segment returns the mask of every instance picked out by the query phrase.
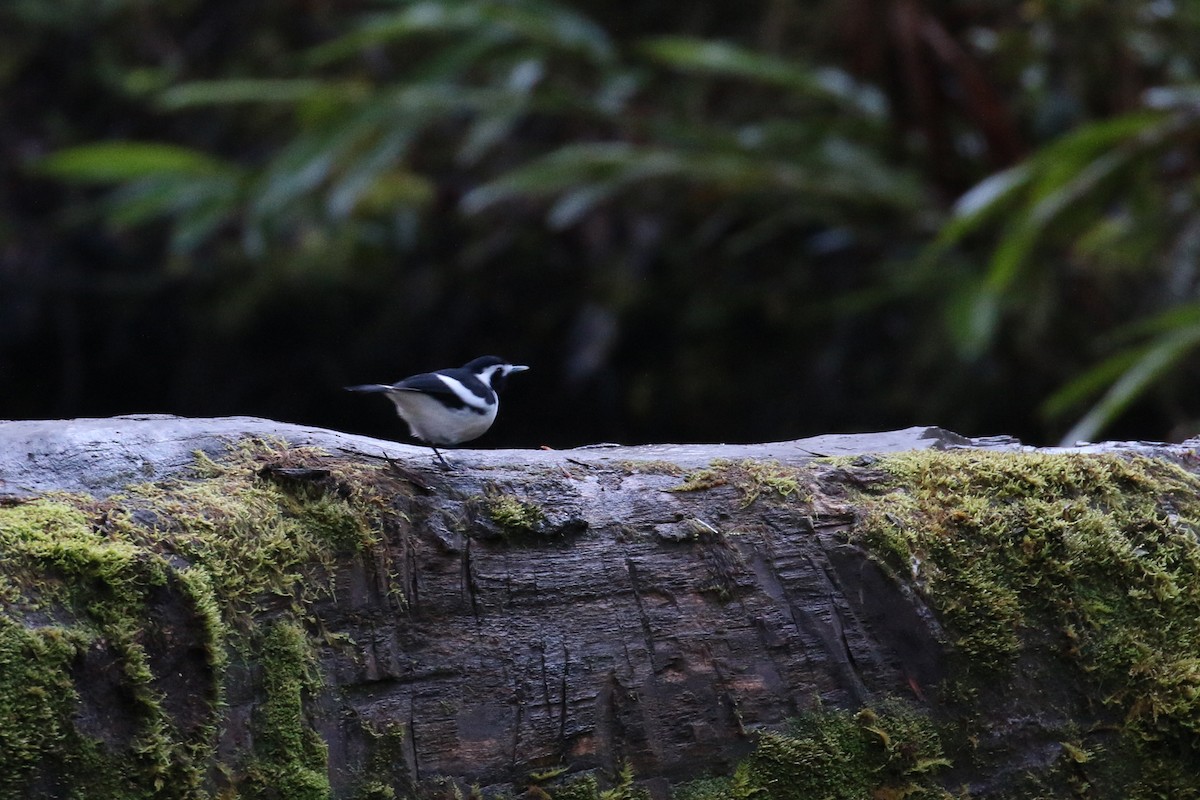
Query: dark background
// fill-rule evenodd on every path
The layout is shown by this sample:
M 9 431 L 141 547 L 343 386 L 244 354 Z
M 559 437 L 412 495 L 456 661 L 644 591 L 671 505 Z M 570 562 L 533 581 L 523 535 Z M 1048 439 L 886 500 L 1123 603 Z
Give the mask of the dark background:
M 481 446 L 568 446 L 598 441 L 759 441 L 934 423 L 968 435 L 1011 433 L 1037 445 L 1083 437 L 1178 439 L 1197 433 L 1198 199 L 1200 9 L 1194 3 L 775 0 L 754 3 L 334 2 L 275 3 L 7 0 L 0 12 L 0 419 L 162 412 L 198 416 L 244 414 L 405 439 L 388 403 L 341 392 L 344 384 L 386 381 L 493 353 L 533 367 L 512 381 L 500 418 Z

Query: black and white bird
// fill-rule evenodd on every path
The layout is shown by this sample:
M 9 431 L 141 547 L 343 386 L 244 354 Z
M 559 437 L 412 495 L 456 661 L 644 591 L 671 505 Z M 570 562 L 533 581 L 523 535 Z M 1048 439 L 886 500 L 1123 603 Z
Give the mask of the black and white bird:
M 527 366 L 512 364 L 497 356 L 484 356 L 470 361 L 462 367 L 417 374 L 390 385 L 372 384 L 345 387 L 347 391 L 385 393 L 394 404 L 400 417 L 406 421 L 412 435 L 430 445 L 442 465 L 449 470 L 450 465 L 438 450 L 439 446 L 453 446 L 479 437 L 492 426 L 498 411 L 498 392 L 502 390 L 509 375 L 527 370 Z

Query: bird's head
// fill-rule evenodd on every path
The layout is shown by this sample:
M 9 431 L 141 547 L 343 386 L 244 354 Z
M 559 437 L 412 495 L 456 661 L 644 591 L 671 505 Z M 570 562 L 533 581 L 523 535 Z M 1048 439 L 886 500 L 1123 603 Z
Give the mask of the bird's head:
M 528 366 L 511 364 L 504 359 L 494 356 L 485 356 L 475 359 L 464 365 L 464 369 L 468 370 L 474 374 L 483 382 L 490 385 L 494 391 L 499 392 L 504 386 L 509 375 L 529 369 Z

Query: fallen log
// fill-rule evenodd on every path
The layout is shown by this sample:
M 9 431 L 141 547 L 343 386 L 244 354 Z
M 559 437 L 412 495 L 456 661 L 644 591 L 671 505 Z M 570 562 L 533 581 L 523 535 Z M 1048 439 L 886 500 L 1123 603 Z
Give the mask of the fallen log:
M 555 797 L 865 797 L 1200 796 L 1200 480 L 1195 446 L 1133 443 L 1038 451 L 1006 438 L 972 440 L 933 428 L 757 445 L 706 445 L 455 452 L 453 471 L 440 470 L 426 449 L 252 418 L 135 417 L 0 424 L 0 797 L 452 797 L 457 795 Z

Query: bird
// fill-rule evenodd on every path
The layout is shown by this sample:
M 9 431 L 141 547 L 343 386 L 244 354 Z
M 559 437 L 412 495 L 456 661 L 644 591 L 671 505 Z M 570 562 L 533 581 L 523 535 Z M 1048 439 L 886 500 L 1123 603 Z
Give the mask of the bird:
M 481 356 L 458 368 L 451 368 L 413 375 L 392 384 L 368 384 L 344 387 L 348 392 L 385 393 L 394 404 L 398 414 L 408 425 L 411 435 L 429 445 L 445 470 L 452 468 L 437 448 L 455 445 L 478 438 L 490 428 L 496 418 L 499 404 L 498 396 L 510 375 L 527 370 L 527 366 L 514 364 L 498 356 Z

